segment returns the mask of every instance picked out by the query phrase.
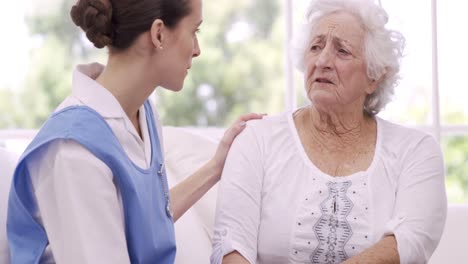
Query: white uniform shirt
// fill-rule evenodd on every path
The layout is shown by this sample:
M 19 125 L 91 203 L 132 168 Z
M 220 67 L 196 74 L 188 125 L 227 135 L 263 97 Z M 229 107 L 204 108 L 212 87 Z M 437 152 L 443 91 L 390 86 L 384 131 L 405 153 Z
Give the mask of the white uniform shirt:
M 431 137 L 419 131 L 402 127 L 377 118 L 377 138 L 374 158 L 368 170 L 343 177 L 333 177 L 322 172 L 310 161 L 301 143 L 291 113 L 268 117 L 260 121 L 250 121 L 244 131 L 237 137 L 230 150 L 222 175 L 217 206 L 211 263 L 220 263 L 223 256 L 236 250 L 251 263 L 281 264 L 288 263 L 339 263 L 339 259 L 350 258 L 368 248 L 389 234 L 394 234 L 397 240 L 401 263 L 425 263 L 435 249 L 441 236 L 446 216 L 446 201 L 443 160 L 439 144 Z
M 41 261 L 48 263 L 54 260 L 58 263 L 130 263 L 125 237 L 123 208 L 120 193 L 114 182 L 112 173 L 108 166 L 98 159 L 83 146 L 73 141 L 65 140 L 58 140 L 39 150 L 27 165 L 30 172 L 34 191 L 38 204 L 39 214 L 35 216 L 44 226 L 48 236 L 49 244 Z M 143 138 L 142 140 L 119 103 L 113 95 L 94 80 L 105 68 L 101 65 L 96 63 L 78 66 L 73 75 L 73 81 L 72 94 L 63 101 L 56 111 L 72 105 L 85 105 L 97 111 L 109 125 L 128 156 L 135 164 L 142 168 L 149 168 L 151 158 L 151 148 L 144 106 L 139 109 L 139 120 Z M 158 128 L 158 135 L 162 134 L 156 110 L 153 106 L 154 114 Z

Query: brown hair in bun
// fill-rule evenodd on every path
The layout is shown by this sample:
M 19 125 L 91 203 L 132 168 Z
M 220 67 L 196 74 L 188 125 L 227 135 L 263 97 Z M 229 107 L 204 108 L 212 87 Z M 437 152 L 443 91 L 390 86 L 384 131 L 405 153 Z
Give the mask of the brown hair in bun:
M 112 52 L 127 49 L 135 40 L 142 33 L 150 30 L 152 23 L 157 19 L 161 19 L 167 28 L 172 28 L 176 27 L 179 21 L 191 12 L 190 0 L 79 0 L 72 8 L 70 13 L 73 21 L 76 25 L 83 29 L 87 37 L 97 48 L 110 47 Z
M 109 0 L 79 0 L 78 3 L 73 6 L 70 13 L 73 21 L 76 25 L 83 29 L 88 39 L 99 49 L 112 44 L 113 35 L 112 24 L 112 6 Z

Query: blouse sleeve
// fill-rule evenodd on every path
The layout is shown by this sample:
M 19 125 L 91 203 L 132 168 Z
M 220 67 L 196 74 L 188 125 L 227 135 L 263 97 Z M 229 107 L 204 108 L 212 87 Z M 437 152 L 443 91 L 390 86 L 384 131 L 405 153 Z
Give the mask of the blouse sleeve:
M 427 263 L 438 244 L 442 234 L 445 223 L 447 210 L 447 202 L 445 186 L 443 156 L 439 145 L 432 137 L 426 136 L 416 144 L 412 151 L 408 151 L 403 157 L 403 166 L 399 181 L 394 211 L 392 219 L 387 223 L 386 230 L 386 235 L 392 234 L 396 237 L 400 262 L 404 264 L 409 263 Z
M 249 125 L 250 121 L 246 128 L 236 139 L 232 145 L 226 161 L 221 180 L 218 195 L 213 242 L 213 250 L 211 258 L 211 262 L 216 264 L 221 263 L 224 256 L 236 250 L 251 263 L 255 263 L 257 254 L 257 239 L 259 226 L 261 205 L 261 195 L 263 171 L 262 160 L 262 154 L 260 150 L 259 143 L 256 139 L 253 129 Z
M 117 190 L 113 181 L 113 176 L 110 168 L 80 144 L 69 140 L 56 140 L 48 145 L 44 151 L 35 153 L 35 157 L 29 160 L 27 166 L 30 171 L 40 214 L 40 220 L 46 230 L 55 261 L 59 263 L 130 263 L 125 236 L 123 214 Z

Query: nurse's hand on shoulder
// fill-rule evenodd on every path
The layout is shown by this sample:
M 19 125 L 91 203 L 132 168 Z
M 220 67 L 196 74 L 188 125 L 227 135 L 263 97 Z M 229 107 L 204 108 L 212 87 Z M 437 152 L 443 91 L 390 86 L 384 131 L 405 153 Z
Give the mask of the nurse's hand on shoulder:
M 250 120 L 257 119 L 262 119 L 267 114 L 261 114 L 251 113 L 240 116 L 225 132 L 224 135 L 219 144 L 216 152 L 212 160 L 214 161 L 215 167 L 219 174 L 222 172 L 227 155 L 231 145 L 237 135 L 243 131 L 246 126 L 246 122 Z

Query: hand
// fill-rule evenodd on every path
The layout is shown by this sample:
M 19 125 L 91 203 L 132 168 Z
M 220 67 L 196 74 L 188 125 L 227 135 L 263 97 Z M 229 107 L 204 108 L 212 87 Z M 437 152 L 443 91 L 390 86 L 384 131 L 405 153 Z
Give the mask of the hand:
M 243 115 L 236 120 L 233 125 L 230 126 L 225 132 L 223 137 L 220 142 L 218 146 L 215 154 L 212 160 L 214 164 L 215 170 L 219 172 L 218 175 L 221 175 L 227 155 L 232 143 L 237 135 L 243 131 L 246 126 L 246 122 L 250 120 L 257 119 L 261 119 L 267 114 L 261 114 L 252 113 Z

